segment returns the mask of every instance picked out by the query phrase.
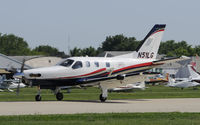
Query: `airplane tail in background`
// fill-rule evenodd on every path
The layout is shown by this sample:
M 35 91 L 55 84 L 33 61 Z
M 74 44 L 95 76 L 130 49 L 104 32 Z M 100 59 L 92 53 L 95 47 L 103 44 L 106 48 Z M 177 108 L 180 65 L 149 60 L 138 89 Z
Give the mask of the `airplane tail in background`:
M 175 83 L 175 79 L 171 78 L 168 74 L 168 82 L 167 86 L 172 87 Z
M 116 56 L 121 58 L 123 57 L 126 58 L 145 59 L 156 59 L 156 58 L 160 44 L 165 28 L 166 24 L 156 24 L 147 35 L 141 42 L 137 48 L 136 51 L 135 51 L 132 53 L 119 56 Z
M 166 73 L 165 77 L 166 81 L 169 81 L 169 76 L 170 78 L 169 73 Z
M 1 76 L 0 77 L 0 84 L 2 84 L 6 78 L 6 77 L 7 76 L 3 75 Z
M 139 86 L 140 86 L 142 90 L 145 90 L 146 86 L 145 87 L 145 82 L 143 82 L 145 81 L 141 82 Z
M 188 69 L 190 74 L 190 78 L 196 78 L 200 76 L 196 71 L 192 65 L 188 65 Z

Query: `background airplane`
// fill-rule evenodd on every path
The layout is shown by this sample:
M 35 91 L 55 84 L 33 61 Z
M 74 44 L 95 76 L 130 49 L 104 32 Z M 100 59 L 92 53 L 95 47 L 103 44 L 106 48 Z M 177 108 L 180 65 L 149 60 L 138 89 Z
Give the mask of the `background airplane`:
M 187 78 L 178 78 L 174 79 L 169 77 L 169 84 L 166 86 L 173 87 L 177 87 L 182 89 L 185 88 L 199 86 L 200 84 L 200 83 L 197 82 L 200 82 L 200 76 L 196 71 L 193 66 L 189 64 L 188 66 L 187 64 L 187 68 L 189 72 L 189 77 Z
M 0 91 L 4 91 L 5 89 L 11 92 L 13 92 L 12 88 L 13 89 L 17 89 L 17 93 L 19 88 L 24 88 L 26 85 L 22 83 L 21 83 L 19 79 L 11 79 L 7 80 L 5 76 L 5 75 L 1 76 L 0 77 L 0 88 L 1 90 Z
M 169 84 L 167 86 L 171 87 L 175 87 L 183 89 L 183 88 L 194 87 L 199 86 L 200 84 L 196 82 L 192 81 L 188 79 L 189 80 L 179 81 L 180 82 L 173 80 L 175 79 L 169 78 Z
M 168 78 L 169 74 L 167 73 L 166 72 L 165 76 L 164 76 L 160 74 L 158 74 L 152 77 L 148 77 L 148 78 L 145 82 L 146 84 L 150 84 L 155 85 L 156 83 L 160 84 L 163 83 L 167 83 L 168 82 Z
M 144 90 L 145 90 L 146 86 L 145 88 L 145 82 L 143 82 L 145 81 L 141 82 L 130 84 L 125 85 L 127 86 L 122 86 L 111 89 L 108 89 L 109 92 L 125 92 L 137 89 Z

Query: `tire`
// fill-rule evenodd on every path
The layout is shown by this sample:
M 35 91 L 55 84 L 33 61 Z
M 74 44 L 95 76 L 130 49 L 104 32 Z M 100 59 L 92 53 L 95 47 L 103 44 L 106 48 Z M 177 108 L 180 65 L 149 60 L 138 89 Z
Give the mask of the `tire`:
M 59 102 L 60 101 L 63 99 L 63 94 L 59 92 L 56 94 L 56 98 Z
M 40 95 L 36 95 L 35 98 L 36 101 L 41 101 L 41 96 Z
M 107 99 L 107 98 L 102 96 L 102 94 L 100 94 L 99 98 L 101 102 L 105 102 Z

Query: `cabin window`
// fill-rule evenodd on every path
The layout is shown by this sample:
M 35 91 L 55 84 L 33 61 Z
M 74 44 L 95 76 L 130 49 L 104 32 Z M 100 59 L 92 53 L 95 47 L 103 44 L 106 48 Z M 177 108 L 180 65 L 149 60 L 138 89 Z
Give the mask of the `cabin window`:
M 68 67 L 72 65 L 74 61 L 75 60 L 68 59 L 67 60 L 61 63 L 60 65 L 63 66 Z
M 88 61 L 86 61 L 86 67 L 90 67 L 90 62 Z
M 74 65 L 71 67 L 74 69 L 82 68 L 83 66 L 81 61 L 76 61 Z
M 94 62 L 95 66 L 98 67 L 99 67 L 99 62 Z
M 110 67 L 110 63 L 108 62 L 106 62 L 106 67 Z

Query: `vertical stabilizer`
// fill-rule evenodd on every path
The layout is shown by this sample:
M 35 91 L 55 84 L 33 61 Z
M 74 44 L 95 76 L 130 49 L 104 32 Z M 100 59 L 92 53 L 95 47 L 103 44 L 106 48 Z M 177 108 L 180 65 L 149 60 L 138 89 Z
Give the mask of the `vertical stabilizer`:
M 136 58 L 149 59 L 155 59 L 157 55 L 160 44 L 165 28 L 166 25 L 164 24 L 156 24 L 151 30 L 140 44 L 136 50 L 137 53 Z
M 166 24 L 156 24 L 150 31 L 146 36 L 141 42 L 137 48 L 134 52 L 129 54 L 118 56 L 116 57 L 122 57 L 140 59 L 156 59 L 156 58 L 160 44 L 165 28 Z

